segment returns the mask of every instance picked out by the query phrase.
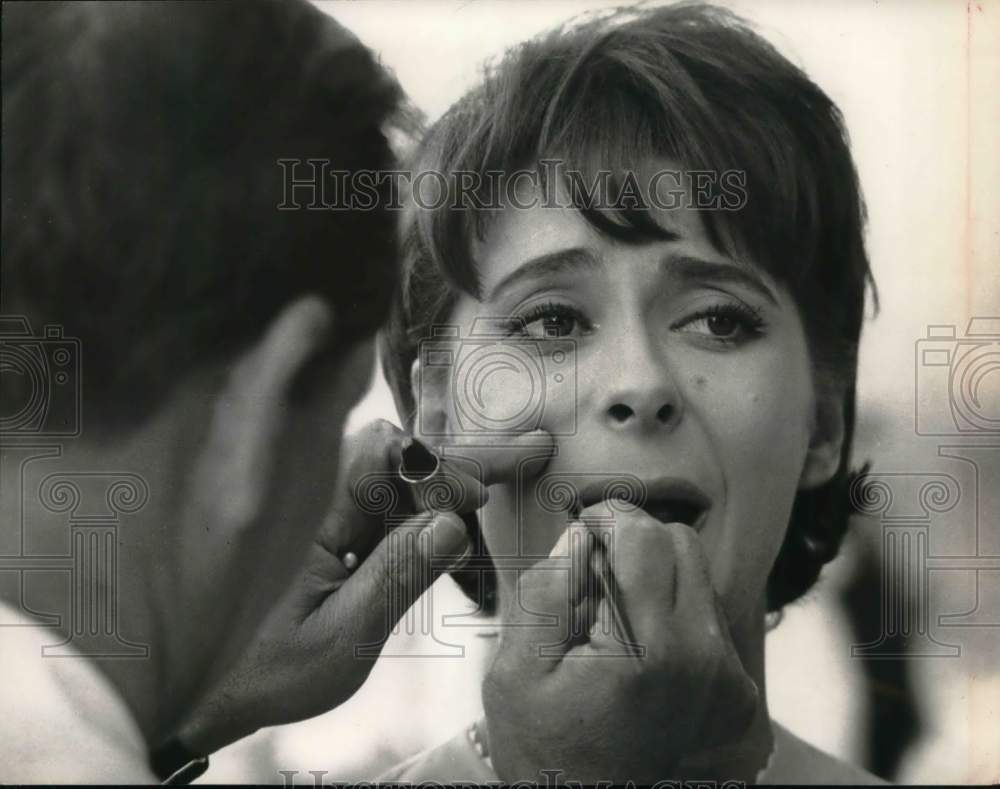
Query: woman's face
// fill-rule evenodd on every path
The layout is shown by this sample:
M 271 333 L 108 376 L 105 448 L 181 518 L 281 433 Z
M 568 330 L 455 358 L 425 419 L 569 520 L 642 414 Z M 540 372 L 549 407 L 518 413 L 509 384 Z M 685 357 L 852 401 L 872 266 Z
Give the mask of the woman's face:
M 761 269 L 736 262 L 713 248 L 696 211 L 660 211 L 656 221 L 676 239 L 627 245 L 600 234 L 574 209 L 535 207 L 527 210 L 507 209 L 498 216 L 475 253 L 483 300 L 461 295 L 450 320 L 460 327 L 462 339 L 500 332 L 510 336 L 465 341 L 452 369 L 445 397 L 448 423 L 456 432 L 522 423 L 525 429 L 540 427 L 556 436 L 557 452 L 542 475 L 518 493 L 516 484 L 495 487 L 480 519 L 493 557 L 537 557 L 547 555 L 570 519 L 565 500 L 554 506 L 556 480 L 570 482 L 590 505 L 607 482 L 620 477 L 644 491 L 647 512 L 664 521 L 693 521 L 710 563 L 713 582 L 732 620 L 757 609 L 786 527 L 796 490 L 807 481 L 808 454 L 815 424 L 816 404 L 811 364 L 803 327 L 791 296 Z M 501 588 L 511 581 L 501 572 Z

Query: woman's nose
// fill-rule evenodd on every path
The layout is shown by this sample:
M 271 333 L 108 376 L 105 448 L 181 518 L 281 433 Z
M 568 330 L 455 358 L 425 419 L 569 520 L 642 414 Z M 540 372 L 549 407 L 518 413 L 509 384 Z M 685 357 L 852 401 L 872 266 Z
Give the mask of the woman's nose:
M 607 413 L 609 423 L 613 426 L 624 426 L 634 423 L 646 422 L 650 426 L 657 425 L 665 425 L 673 423 L 676 412 L 675 406 L 669 402 L 664 402 L 657 407 L 655 403 L 648 405 L 641 404 L 638 397 L 623 397 L 622 400 L 628 400 L 632 402 L 616 402 L 609 407 Z
M 642 389 L 637 388 L 629 391 L 616 391 L 605 409 L 605 420 L 608 426 L 615 429 L 629 429 L 633 428 L 645 430 L 668 429 L 676 425 L 681 412 L 680 401 L 673 392 L 661 387 L 651 387 Z
M 666 429 L 672 429 L 680 419 L 683 407 L 682 399 L 667 361 L 658 357 L 651 348 L 634 348 L 620 360 L 624 362 L 607 378 L 608 388 L 602 404 L 603 420 L 612 429 L 640 429 L 644 431 Z

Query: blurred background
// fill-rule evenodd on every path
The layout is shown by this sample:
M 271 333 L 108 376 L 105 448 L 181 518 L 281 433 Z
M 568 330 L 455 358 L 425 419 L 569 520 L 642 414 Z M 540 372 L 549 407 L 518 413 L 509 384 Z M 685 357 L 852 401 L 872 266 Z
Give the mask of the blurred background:
M 869 247 L 882 308 L 866 327 L 861 349 L 857 459 L 873 461 L 872 483 L 842 554 L 807 599 L 791 607 L 768 638 L 768 699 L 774 717 L 812 744 L 898 782 L 994 782 L 1000 780 L 1000 401 L 1000 153 L 995 141 L 1000 135 L 1000 2 L 864 0 L 797 3 L 787 0 L 725 3 L 758 24 L 763 33 L 832 96 L 845 115 L 869 211 Z M 443 579 L 413 614 L 411 633 L 394 636 L 365 687 L 345 706 L 307 722 L 262 731 L 214 756 L 204 782 L 247 781 L 295 782 L 370 780 L 404 757 L 448 739 L 480 713 L 479 679 L 496 637 L 488 620 L 464 617 L 471 608 L 449 579 Z M 431 122 L 478 79 L 482 63 L 511 45 L 602 3 L 545 1 L 391 2 L 318 2 L 377 53 Z M 349 431 L 378 416 L 398 422 L 385 382 L 378 377 L 351 417 Z

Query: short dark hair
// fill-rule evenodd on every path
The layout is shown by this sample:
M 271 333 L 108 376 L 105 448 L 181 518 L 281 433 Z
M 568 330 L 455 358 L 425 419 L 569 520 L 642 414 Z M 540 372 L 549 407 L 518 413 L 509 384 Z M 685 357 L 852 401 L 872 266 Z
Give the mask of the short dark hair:
M 659 157 L 673 159 L 689 170 L 745 171 L 747 202 L 740 211 L 703 211 L 710 240 L 720 250 L 750 258 L 790 289 L 803 318 L 818 383 L 843 392 L 847 430 L 839 469 L 828 485 L 798 494 L 789 528 L 768 585 L 768 609 L 773 611 L 799 597 L 814 583 L 823 564 L 836 556 L 848 522 L 849 463 L 854 419 L 856 362 L 867 285 L 874 287 L 863 240 L 865 211 L 842 117 L 827 95 L 743 20 L 727 10 L 700 3 L 683 3 L 665 7 L 625 9 L 560 28 L 513 48 L 430 131 L 417 154 L 413 169 L 439 172 L 453 191 L 460 171 L 510 173 L 552 158 L 591 177 L 598 168 L 623 174 Z M 384 337 L 384 368 L 404 421 L 412 418 L 415 405 L 408 372 L 430 324 L 446 322 L 457 291 L 479 294 L 473 241 L 484 239 L 492 214 L 467 208 L 473 201 L 446 200 L 436 209 L 411 211 L 404 230 L 403 288 Z M 576 202 L 581 214 L 600 232 L 626 243 L 643 243 L 665 235 L 648 211 L 628 205 L 602 211 Z M 479 203 L 488 202 L 487 184 Z M 458 578 L 474 589 L 475 580 Z
M 394 119 L 403 94 L 397 84 L 353 35 L 305 0 L 255 0 L 251 3 L 197 2 L 3 4 L 3 294 L 6 311 L 27 315 L 32 324 L 56 323 L 81 341 L 83 420 L 87 428 L 131 430 L 152 413 L 175 382 L 200 366 L 223 360 L 250 344 L 287 302 L 310 292 L 327 299 L 336 309 L 338 341 L 351 342 L 374 333 L 384 319 L 397 278 L 398 247 L 394 216 L 385 210 L 344 213 L 279 209 L 285 181 L 278 159 L 329 158 L 331 170 L 387 169 L 395 162 L 383 127 Z

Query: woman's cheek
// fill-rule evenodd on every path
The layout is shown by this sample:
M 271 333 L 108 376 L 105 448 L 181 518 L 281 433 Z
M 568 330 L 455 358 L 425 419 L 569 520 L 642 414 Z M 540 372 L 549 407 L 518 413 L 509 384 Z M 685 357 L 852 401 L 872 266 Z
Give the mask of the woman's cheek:
M 561 341 L 524 342 L 514 341 L 479 345 L 467 343 L 458 350 L 449 381 L 449 432 L 471 438 L 492 433 L 520 433 L 542 428 L 553 434 L 558 442 L 572 441 L 576 430 L 577 399 L 576 360 L 571 343 L 554 344 Z M 536 486 L 532 482 L 518 497 L 513 484 L 494 485 L 490 491 L 490 500 L 480 513 L 481 523 L 490 552 L 495 556 L 520 557 L 529 563 L 548 554 L 565 527 L 566 514 L 556 515 L 540 507 L 536 499 Z
M 711 562 L 713 579 L 730 615 L 736 617 L 749 613 L 746 608 L 762 594 L 771 568 L 784 536 L 808 446 L 811 391 L 796 375 L 789 376 L 747 377 L 724 388 L 730 393 L 724 403 L 712 401 L 710 391 L 720 382 L 708 380 L 704 385 L 706 419 L 710 421 L 717 457 L 725 480 L 726 498 L 723 522 L 703 535 Z
M 518 497 L 513 484 L 502 484 L 491 487 L 489 503 L 480 511 L 480 522 L 489 553 L 499 565 L 496 573 L 503 599 L 512 604 L 517 598 L 515 590 L 520 573 L 548 555 L 566 527 L 566 516 L 543 511 L 537 505 L 534 484 L 530 484 Z

